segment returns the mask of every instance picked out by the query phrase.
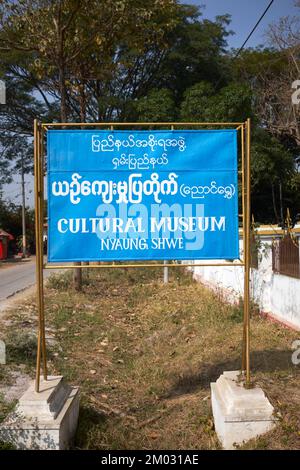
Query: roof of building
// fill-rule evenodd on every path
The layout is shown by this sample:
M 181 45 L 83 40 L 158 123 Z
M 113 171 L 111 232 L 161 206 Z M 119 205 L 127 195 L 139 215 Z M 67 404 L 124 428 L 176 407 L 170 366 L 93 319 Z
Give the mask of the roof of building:
M 8 240 L 12 240 L 14 239 L 13 235 L 10 234 L 2 229 L 0 229 L 0 236 L 3 237 L 7 237 L 10 239 Z

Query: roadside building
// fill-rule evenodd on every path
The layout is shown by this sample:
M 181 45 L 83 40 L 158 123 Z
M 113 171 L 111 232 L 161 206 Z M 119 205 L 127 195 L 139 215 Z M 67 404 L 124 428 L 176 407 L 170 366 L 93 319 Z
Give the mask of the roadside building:
M 7 259 L 8 255 L 8 247 L 9 241 L 13 240 L 14 237 L 12 235 L 5 231 L 1 229 L 0 230 L 0 260 L 2 260 Z

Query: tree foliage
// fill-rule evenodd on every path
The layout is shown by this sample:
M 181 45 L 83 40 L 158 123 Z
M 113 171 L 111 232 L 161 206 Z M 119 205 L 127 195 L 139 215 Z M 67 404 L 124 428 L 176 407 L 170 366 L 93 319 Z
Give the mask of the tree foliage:
M 152 121 L 156 122 L 187 121 L 244 121 L 248 116 L 252 118 L 253 157 L 252 161 L 253 209 L 256 219 L 264 222 L 279 221 L 283 206 L 299 213 L 299 177 L 294 164 L 299 155 L 299 107 L 291 104 L 291 82 L 299 76 L 299 20 L 287 17 L 268 30 L 269 44 L 266 48 L 246 49 L 236 58 L 236 51 L 227 51 L 227 40 L 230 34 L 230 17 L 225 15 L 209 20 L 203 18 L 201 9 L 193 5 L 184 5 L 175 0 L 120 0 L 113 2 L 109 0 L 0 0 L 0 78 L 5 80 L 7 87 L 7 105 L 0 105 L 0 185 L 9 181 L 14 171 L 18 171 L 21 155 L 24 159 L 26 171 L 32 171 L 32 125 L 34 117 L 46 121 Z

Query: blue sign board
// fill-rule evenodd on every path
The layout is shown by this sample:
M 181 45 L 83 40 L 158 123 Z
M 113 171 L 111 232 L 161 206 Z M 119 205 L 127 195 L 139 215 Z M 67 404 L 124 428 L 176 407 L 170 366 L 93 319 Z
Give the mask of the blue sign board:
M 48 262 L 79 261 L 147 260 L 234 259 L 239 258 L 238 235 L 237 137 L 237 130 L 166 130 L 152 131 L 49 130 L 47 134 L 48 188 Z

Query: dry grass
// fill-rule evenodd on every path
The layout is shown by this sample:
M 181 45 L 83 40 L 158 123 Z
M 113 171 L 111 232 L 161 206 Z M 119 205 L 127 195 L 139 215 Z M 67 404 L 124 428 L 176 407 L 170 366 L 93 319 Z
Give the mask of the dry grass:
M 46 294 L 47 339 L 51 350 L 49 365 L 51 374 L 64 374 L 69 382 L 80 386 L 82 399 L 76 447 L 82 449 L 215 449 L 219 446 L 213 427 L 210 400 L 210 382 L 216 380 L 223 371 L 239 369 L 241 353 L 242 316 L 240 308 L 227 305 L 222 298 L 193 281 L 188 274 L 173 270 L 168 286 L 161 283 L 162 272 L 148 269 L 130 270 L 122 269 L 92 272 L 81 293 L 74 293 L 70 286 L 70 273 L 51 279 Z M 300 334 L 255 316 L 251 320 L 252 339 L 251 344 L 253 377 L 264 389 L 281 417 L 277 429 L 248 444 L 244 448 L 300 449 L 299 422 L 300 418 L 299 368 L 291 363 L 291 344 Z M 6 329 L 13 332 L 31 335 L 36 326 L 34 303 L 27 303 L 18 311 L 10 314 L 11 324 Z M 29 350 L 26 342 L 26 354 L 22 360 L 33 374 L 32 358 L 36 352 Z M 15 368 L 20 361 L 20 341 L 15 340 L 18 345 L 11 359 L 10 368 Z

